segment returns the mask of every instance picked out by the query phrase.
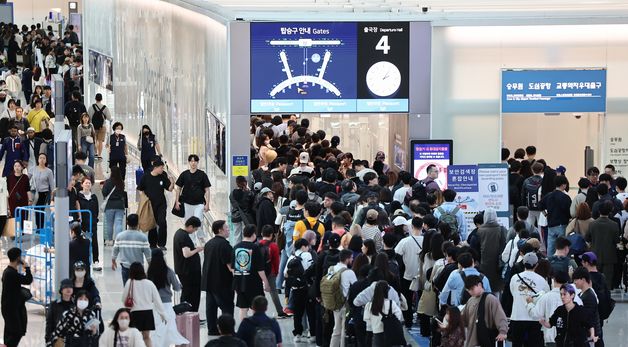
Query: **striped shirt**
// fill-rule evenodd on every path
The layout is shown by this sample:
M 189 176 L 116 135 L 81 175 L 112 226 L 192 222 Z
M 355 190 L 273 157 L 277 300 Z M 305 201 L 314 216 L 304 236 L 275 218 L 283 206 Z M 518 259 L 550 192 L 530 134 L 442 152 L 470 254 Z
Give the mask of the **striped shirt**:
M 148 262 L 151 258 L 151 252 L 147 236 L 142 232 L 138 230 L 125 230 L 116 236 L 112 255 L 112 259 L 114 260 L 118 259 L 120 264 L 127 268 L 134 262 L 138 262 L 143 264 L 144 256 Z

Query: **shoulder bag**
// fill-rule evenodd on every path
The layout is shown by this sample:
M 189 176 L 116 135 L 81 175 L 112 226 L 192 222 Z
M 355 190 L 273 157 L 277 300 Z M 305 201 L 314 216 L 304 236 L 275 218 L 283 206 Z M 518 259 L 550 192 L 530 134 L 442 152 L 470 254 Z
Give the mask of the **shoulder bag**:
M 101 211 L 104 211 L 108 202 L 108 201 L 115 190 L 116 189 L 115 184 L 112 190 L 106 197 L 103 201 L 100 207 Z
M 389 346 L 406 346 L 405 333 L 402 324 L 392 312 L 392 308 L 393 302 L 388 299 L 389 305 L 389 309 L 387 314 L 383 314 L 383 307 L 381 314 L 382 318 L 381 318 L 384 328 L 384 333 L 386 337 Z
M 421 261 L 419 269 L 419 274 L 412 279 L 409 289 L 412 291 L 418 291 L 422 289 L 423 285 L 422 281 L 423 273 L 423 265 Z M 413 238 L 411 239 L 416 243 L 420 250 L 422 250 L 422 247 L 417 241 L 412 234 L 407 237 Z M 419 257 L 419 254 L 417 254 L 417 257 Z
M 128 294 L 124 302 L 124 306 L 127 308 L 131 308 L 134 306 L 133 293 L 133 283 L 134 283 L 132 279 L 130 279 L 131 282 Z

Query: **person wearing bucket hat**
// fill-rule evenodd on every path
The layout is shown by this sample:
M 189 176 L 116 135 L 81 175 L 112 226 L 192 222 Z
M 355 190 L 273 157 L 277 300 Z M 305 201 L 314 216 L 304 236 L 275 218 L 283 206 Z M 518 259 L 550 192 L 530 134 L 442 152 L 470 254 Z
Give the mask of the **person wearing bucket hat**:
M 45 337 L 45 341 L 49 343 L 53 331 L 61 318 L 63 313 L 74 306 L 73 296 L 74 290 L 73 291 L 74 286 L 72 280 L 68 278 L 61 280 L 59 288 L 59 296 L 57 300 L 51 303 L 47 311 L 46 316 Z

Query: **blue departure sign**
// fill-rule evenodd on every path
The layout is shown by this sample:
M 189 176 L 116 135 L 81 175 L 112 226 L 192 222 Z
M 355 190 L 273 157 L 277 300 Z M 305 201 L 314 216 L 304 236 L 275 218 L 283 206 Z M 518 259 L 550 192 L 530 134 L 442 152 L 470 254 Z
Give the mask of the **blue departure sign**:
M 502 70 L 502 88 L 501 107 L 502 113 L 541 113 L 564 112 L 606 112 L 606 69 L 589 69 L 586 70 Z
M 251 37 L 251 113 L 284 113 L 369 112 L 408 112 L 408 61 L 409 23 L 366 23 L 342 22 L 298 23 L 251 23 L 250 33 Z

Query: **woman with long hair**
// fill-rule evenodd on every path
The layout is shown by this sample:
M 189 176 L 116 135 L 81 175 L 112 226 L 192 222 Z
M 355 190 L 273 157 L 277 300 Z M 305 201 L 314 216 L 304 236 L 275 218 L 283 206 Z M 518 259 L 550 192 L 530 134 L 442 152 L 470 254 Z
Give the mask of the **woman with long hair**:
M 398 292 L 400 292 L 400 282 L 398 277 L 390 270 L 389 263 L 389 259 L 386 253 L 382 252 L 376 255 L 374 263 L 374 271 L 376 280 L 384 280 L 392 287 Z
M 173 292 L 177 292 L 181 291 L 181 285 L 175 273 L 166 263 L 162 249 L 156 248 L 152 250 L 151 260 L 147 272 L 147 279 L 153 282 L 159 293 L 165 311 L 167 324 L 165 324 L 155 317 L 155 325 L 156 329 L 151 334 L 151 338 L 154 347 L 166 347 L 172 344 L 178 345 L 190 343 L 177 330 L 175 313 L 173 309 L 173 304 L 172 300 Z
M 31 188 L 36 198 L 34 204 L 36 206 L 42 206 L 49 205 L 51 200 L 51 195 L 55 187 L 54 175 L 52 170 L 47 167 L 47 155 L 41 152 L 38 156 L 38 163 L 37 167 L 33 168 L 31 172 Z M 44 219 L 45 215 L 43 206 L 36 209 L 43 212 L 36 213 L 36 222 L 37 228 L 44 228 Z
M 115 313 L 109 327 L 105 332 L 100 339 L 100 347 L 145 347 L 142 335 L 139 330 L 130 326 L 130 310 L 127 308 L 120 308 Z
M 87 154 L 89 159 L 89 163 L 88 165 L 92 168 L 94 168 L 95 148 L 95 144 L 96 132 L 94 127 L 91 122 L 90 117 L 88 113 L 83 113 L 80 118 L 80 124 L 77 128 L 77 136 L 76 140 L 78 145 L 78 150 L 85 154 Z
M 361 249 L 363 254 L 366 255 L 371 263 L 374 263 L 374 259 L 377 254 L 375 243 L 372 239 L 367 239 L 363 241 Z
M 30 190 L 29 177 L 23 173 L 24 167 L 21 161 L 15 161 L 13 165 L 13 172 L 6 177 L 7 181 L 7 189 L 9 193 L 8 198 L 8 205 L 9 209 L 8 214 L 9 217 L 15 217 L 15 212 L 16 208 L 29 205 L 32 199 Z M 21 218 L 26 219 L 25 214 Z
M 454 306 L 447 307 L 445 316 L 442 323 L 439 323 L 439 329 L 441 333 L 441 347 L 460 347 L 464 346 L 465 338 L 465 333 L 460 310 Z
M 137 328 L 142 334 L 145 343 L 147 347 L 152 347 L 150 332 L 155 330 L 154 310 L 157 312 L 163 321 L 167 320 L 164 308 L 163 307 L 160 295 L 154 283 L 146 278 L 146 274 L 143 265 L 138 262 L 133 262 L 129 269 L 129 279 L 125 284 L 122 296 L 122 300 L 123 304 L 132 300 L 132 306 L 130 308 L 131 313 L 130 317 L 131 319 L 130 326 Z
M 372 345 L 374 347 L 379 347 L 388 346 L 385 340 L 384 331 L 384 325 L 382 321 L 383 315 L 393 314 L 401 323 L 403 320 L 402 311 L 396 303 L 388 298 L 389 286 L 386 281 L 380 280 L 375 286 L 373 297 L 371 301 L 367 303 L 364 309 L 364 314 L 363 318 L 366 323 L 367 331 L 369 331 L 373 334 Z
M 105 246 L 113 246 L 115 238 L 119 233 L 123 231 L 125 210 L 128 205 L 127 195 L 121 171 L 119 167 L 112 167 L 110 177 L 103 183 L 102 193 L 106 202 L 104 210 L 105 216 L 105 226 L 104 224 L 105 233 L 104 238 L 105 242 Z
M 154 134 L 149 126 L 145 124 L 142 127 L 141 131 L 139 135 L 137 146 L 140 151 L 140 156 L 142 167 L 145 173 L 149 172 L 152 166 L 152 162 L 157 155 L 161 155 L 161 150 L 155 134 Z
M 91 192 L 93 183 L 89 176 L 85 176 L 81 184 L 82 189 L 78 194 L 78 201 L 80 209 L 81 210 L 89 211 L 91 213 L 85 212 L 81 212 L 81 224 L 84 232 L 90 236 L 91 241 L 93 270 L 98 271 L 103 270 L 99 263 L 98 235 L 97 229 L 100 206 L 97 196 Z
M 231 214 L 232 222 L 234 225 L 234 244 L 239 243 L 242 239 L 242 233 L 245 226 L 246 225 L 255 223 L 255 217 L 253 213 L 253 206 L 255 197 L 249 188 L 246 177 L 242 176 L 238 176 L 236 179 L 236 187 L 230 194 L 229 199 L 231 206 Z

